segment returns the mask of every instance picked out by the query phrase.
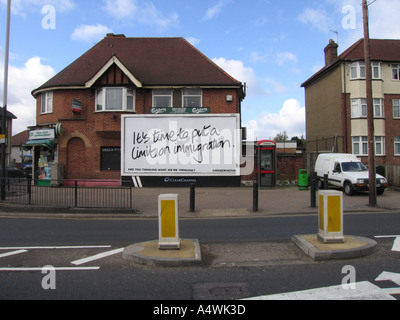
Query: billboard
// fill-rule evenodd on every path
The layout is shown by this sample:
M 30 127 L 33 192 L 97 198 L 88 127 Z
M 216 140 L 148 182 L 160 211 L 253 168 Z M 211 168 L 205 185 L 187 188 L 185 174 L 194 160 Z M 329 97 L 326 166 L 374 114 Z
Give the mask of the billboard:
M 121 129 L 121 176 L 240 176 L 241 131 L 240 126 L 240 118 L 238 114 L 201 114 L 195 115 L 123 115 Z

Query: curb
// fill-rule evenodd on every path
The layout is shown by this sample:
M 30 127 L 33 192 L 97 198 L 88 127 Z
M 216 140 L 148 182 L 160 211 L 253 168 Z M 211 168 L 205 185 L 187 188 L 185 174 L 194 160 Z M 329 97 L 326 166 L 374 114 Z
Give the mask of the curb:
M 158 250 L 158 241 L 152 241 L 134 244 L 125 248 L 122 255 L 123 258 L 142 265 L 152 266 L 173 267 L 191 266 L 200 264 L 202 261 L 201 251 L 199 241 L 196 239 L 181 240 L 181 250 Z
M 341 244 L 323 244 L 317 240 L 317 235 L 296 235 L 292 237 L 292 241 L 307 255 L 315 261 L 333 260 L 337 260 L 357 258 L 369 255 L 376 251 L 377 243 L 376 241 L 362 237 L 356 236 L 345 236 L 345 243 Z

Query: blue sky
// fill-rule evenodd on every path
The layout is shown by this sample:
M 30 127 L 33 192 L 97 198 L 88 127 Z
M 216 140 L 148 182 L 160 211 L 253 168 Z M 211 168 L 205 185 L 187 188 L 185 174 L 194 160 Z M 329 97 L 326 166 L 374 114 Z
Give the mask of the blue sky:
M 278 132 L 287 131 L 289 137 L 305 135 L 305 108 L 304 89 L 299 86 L 325 64 L 323 50 L 331 38 L 339 42 L 339 54 L 363 36 L 361 0 L 277 0 L 205 0 L 201 1 L 161 0 L 12 0 L 9 91 L 8 108 L 19 118 L 14 123 L 13 134 L 24 131 L 27 126 L 35 124 L 35 102 L 30 93 L 89 49 L 109 32 L 124 34 L 128 37 L 184 37 L 210 58 L 238 80 L 247 83 L 247 96 L 242 105 L 243 125 L 253 129 L 255 137 L 259 139 L 273 138 Z M 378 0 L 370 5 L 371 37 L 400 39 L 400 27 L 398 20 L 400 13 L 400 0 Z M 6 9 L 6 0 L 0 0 L 0 84 L 3 89 L 3 81 Z M 2 89 L 0 95 L 2 101 Z

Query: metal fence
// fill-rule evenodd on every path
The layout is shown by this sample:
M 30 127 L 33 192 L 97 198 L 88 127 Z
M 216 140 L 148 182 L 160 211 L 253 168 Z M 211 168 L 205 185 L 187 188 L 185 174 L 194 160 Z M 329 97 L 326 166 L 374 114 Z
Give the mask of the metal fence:
M 80 208 L 108 208 L 133 209 L 133 191 L 131 187 L 113 186 L 87 186 L 86 180 L 75 180 L 67 185 L 59 185 L 56 181 L 53 186 L 44 186 L 38 185 L 37 181 L 24 178 L 5 179 L 5 201 L 9 203 L 32 205 L 61 206 Z M 101 185 L 101 181 L 96 183 Z

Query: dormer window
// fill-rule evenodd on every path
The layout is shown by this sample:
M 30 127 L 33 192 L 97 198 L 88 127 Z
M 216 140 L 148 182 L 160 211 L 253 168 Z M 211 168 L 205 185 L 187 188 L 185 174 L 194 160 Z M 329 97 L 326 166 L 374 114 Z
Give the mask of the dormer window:
M 117 88 L 112 87 L 108 88 L 101 88 L 96 91 L 96 112 L 104 112 L 111 111 L 113 112 L 118 111 L 122 112 L 126 111 L 135 112 L 135 90 L 127 88 Z

